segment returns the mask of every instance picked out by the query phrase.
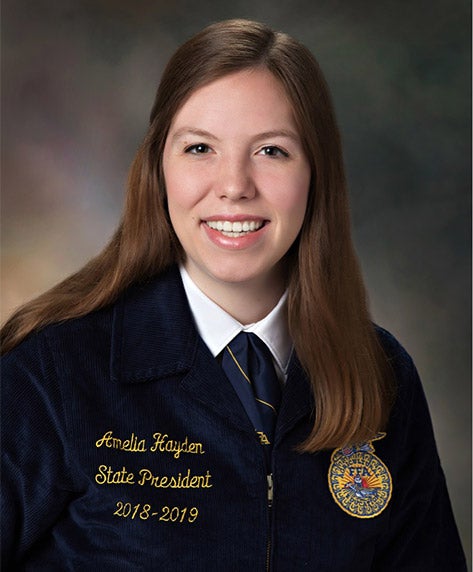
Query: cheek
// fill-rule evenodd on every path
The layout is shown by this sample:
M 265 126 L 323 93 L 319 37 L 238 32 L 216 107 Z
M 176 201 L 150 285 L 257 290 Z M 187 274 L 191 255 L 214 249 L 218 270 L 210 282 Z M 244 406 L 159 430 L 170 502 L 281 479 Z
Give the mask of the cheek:
M 309 177 L 301 177 L 292 181 L 292 185 L 288 184 L 286 187 L 284 192 L 280 194 L 280 211 L 286 214 L 293 224 L 297 222 L 300 226 L 304 217 L 306 210 L 308 199 L 310 179 Z
M 168 171 L 164 170 L 164 175 L 166 194 L 167 207 L 171 223 L 174 229 L 180 238 L 180 236 L 182 224 L 185 219 L 184 215 L 188 207 L 186 207 L 186 194 L 183 190 L 182 182 L 181 182 L 180 177 L 175 177 L 173 173 Z
M 164 171 L 164 175 L 169 212 L 171 213 L 176 210 L 184 210 L 192 207 L 196 199 L 196 191 L 195 180 L 193 184 L 192 178 L 185 174 L 182 170 L 166 169 Z
M 178 208 L 189 210 L 198 205 L 201 200 L 205 198 L 208 193 L 208 186 L 206 174 L 203 170 L 189 168 L 185 165 L 181 168 L 164 170 L 164 177 L 167 191 L 168 203 L 173 203 Z

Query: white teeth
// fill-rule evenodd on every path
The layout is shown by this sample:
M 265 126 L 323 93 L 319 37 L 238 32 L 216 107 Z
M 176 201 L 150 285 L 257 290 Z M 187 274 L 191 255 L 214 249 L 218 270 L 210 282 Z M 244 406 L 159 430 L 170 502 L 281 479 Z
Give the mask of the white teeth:
M 233 237 L 237 237 L 241 235 L 249 232 L 253 232 L 261 228 L 265 224 L 261 221 L 240 221 L 234 222 L 223 220 L 225 221 L 206 221 L 206 224 L 211 228 L 219 231 L 226 236 Z

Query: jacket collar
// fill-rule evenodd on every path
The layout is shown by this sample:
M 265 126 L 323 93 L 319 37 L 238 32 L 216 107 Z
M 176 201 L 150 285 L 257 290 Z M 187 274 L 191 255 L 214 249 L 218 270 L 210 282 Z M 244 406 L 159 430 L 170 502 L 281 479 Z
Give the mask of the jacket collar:
M 194 361 L 194 356 L 199 339 L 188 304 L 177 267 L 173 267 L 164 274 L 145 283 L 134 286 L 125 292 L 113 309 L 111 353 L 111 379 L 116 382 L 135 383 L 187 372 Z
M 219 365 L 201 339 L 194 324 L 191 312 L 177 267 L 173 267 L 164 274 L 143 284 L 132 287 L 121 298 L 113 309 L 113 318 L 110 368 L 112 381 L 120 383 L 140 383 L 172 376 L 180 377 L 180 387 L 192 397 L 217 412 L 238 427 L 252 431 L 242 405 Z M 313 404 L 308 381 L 294 352 L 288 367 L 288 375 L 278 422 L 282 432 L 286 432 L 302 417 L 311 411 Z

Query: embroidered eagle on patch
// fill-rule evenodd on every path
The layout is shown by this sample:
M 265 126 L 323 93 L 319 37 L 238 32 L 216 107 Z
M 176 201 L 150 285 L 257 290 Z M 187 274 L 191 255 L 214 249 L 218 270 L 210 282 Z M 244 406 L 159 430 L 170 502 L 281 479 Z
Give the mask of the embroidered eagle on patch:
M 331 493 L 337 505 L 348 514 L 357 518 L 374 518 L 383 512 L 389 503 L 392 493 L 392 478 L 387 467 L 374 453 L 373 441 L 379 440 L 385 437 L 386 433 L 380 433 L 373 439 L 365 443 L 335 449 L 332 454 L 328 475 L 328 482 Z

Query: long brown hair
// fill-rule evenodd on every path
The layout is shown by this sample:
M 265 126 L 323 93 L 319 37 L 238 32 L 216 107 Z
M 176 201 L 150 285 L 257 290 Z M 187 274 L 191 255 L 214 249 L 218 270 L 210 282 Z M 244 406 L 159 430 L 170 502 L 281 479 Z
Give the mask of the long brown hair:
M 227 74 L 249 68 L 265 66 L 282 83 L 292 103 L 296 120 L 311 167 L 312 177 L 307 210 L 301 232 L 288 257 L 289 324 L 296 352 L 311 381 L 315 400 L 315 420 L 312 432 L 300 450 L 314 451 L 372 438 L 386 423 L 390 405 L 390 386 L 387 363 L 379 344 L 367 309 L 365 292 L 351 238 L 348 203 L 340 138 L 328 87 L 316 60 L 307 48 L 287 35 L 273 30 L 259 23 L 243 20 L 230 20 L 210 25 L 179 48 L 169 62 L 164 72 L 151 113 L 149 129 L 131 167 L 124 213 L 118 228 L 110 242 L 101 253 L 80 270 L 44 294 L 20 308 L 6 323 L 2 330 L 3 352 L 9 351 L 31 333 L 49 324 L 81 316 L 111 303 L 131 284 L 158 274 L 182 257 L 182 252 L 168 218 L 162 163 L 162 153 L 172 119 L 191 93 L 199 87 Z

